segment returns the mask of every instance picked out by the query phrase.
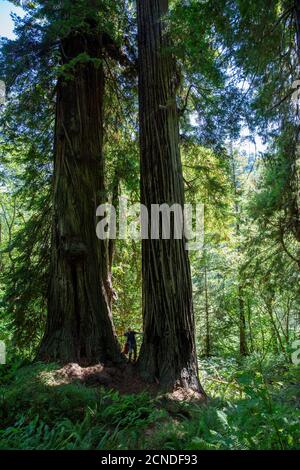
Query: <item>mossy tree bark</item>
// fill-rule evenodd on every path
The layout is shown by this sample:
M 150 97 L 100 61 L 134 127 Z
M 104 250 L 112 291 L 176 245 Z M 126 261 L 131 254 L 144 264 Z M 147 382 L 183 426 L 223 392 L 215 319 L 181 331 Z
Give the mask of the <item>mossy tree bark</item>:
M 91 26 L 89 32 L 74 31 L 61 41 L 61 54 L 64 73 L 58 80 L 57 91 L 56 131 L 55 140 L 55 163 L 53 188 L 54 194 L 54 213 L 52 243 L 52 255 L 48 302 L 48 315 L 46 329 L 39 353 L 39 358 L 43 360 L 75 361 L 87 363 L 114 361 L 120 361 L 120 350 L 114 333 L 107 292 L 108 281 L 107 264 L 107 245 L 96 238 L 96 207 L 103 202 L 104 190 L 104 177 L 102 147 L 103 139 L 103 104 L 104 88 L 103 51 L 102 36 L 98 32 L 96 27 Z
M 143 268 L 143 301 L 144 337 L 139 360 L 140 373 L 148 381 L 158 381 L 162 387 L 170 389 L 177 385 L 203 392 L 199 382 L 195 347 L 191 276 L 188 255 L 185 249 L 185 240 L 150 240 L 143 240 L 142 254 Z M 176 103 L 176 85 L 175 62 L 168 49 L 168 41 L 164 29 L 162 17 L 168 10 L 168 2 L 164 0 L 138 0 L 139 84 L 141 161 L 141 188 L 142 202 L 151 213 L 151 204 L 184 204 L 184 193 L 182 172 L 179 148 L 179 134 L 178 115 Z

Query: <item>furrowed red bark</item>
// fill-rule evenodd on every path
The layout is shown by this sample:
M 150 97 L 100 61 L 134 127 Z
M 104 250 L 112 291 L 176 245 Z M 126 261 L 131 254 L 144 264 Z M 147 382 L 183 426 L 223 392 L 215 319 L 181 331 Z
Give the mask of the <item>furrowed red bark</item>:
M 75 361 L 91 363 L 121 360 L 120 350 L 114 332 L 107 293 L 107 246 L 96 237 L 96 207 L 103 202 L 104 192 L 104 175 L 102 150 L 103 136 L 103 99 L 104 95 L 103 46 L 101 34 L 92 25 L 89 32 L 74 31 L 61 41 L 61 49 L 62 63 L 65 67 L 62 76 L 58 79 L 57 94 L 54 183 L 54 213 L 52 243 L 52 255 L 48 301 L 48 315 L 46 329 L 39 353 L 39 358 L 43 360 Z
M 150 240 L 143 240 L 142 254 L 143 266 L 143 301 L 144 337 L 139 360 L 140 373 L 147 381 L 158 381 L 162 387 L 170 389 L 179 386 L 192 389 L 204 393 L 199 382 L 195 347 L 191 276 L 188 255 L 185 249 L 185 240 Z M 139 84 L 141 165 L 141 194 L 142 202 L 151 213 L 151 204 L 184 204 L 184 193 L 182 172 L 179 149 L 179 134 L 178 115 L 176 103 L 176 83 L 175 62 L 168 49 L 168 42 L 162 18 L 168 9 L 168 2 L 164 0 L 138 0 Z
M 299 126 L 300 119 L 299 110 L 299 106 L 297 106 L 296 114 L 297 126 L 295 133 L 295 147 L 294 154 L 293 171 L 291 184 L 292 190 L 294 194 L 293 198 L 291 202 L 290 214 L 292 229 L 294 235 L 297 241 L 300 242 L 300 200 L 299 195 L 300 185 L 299 162 L 297 161 L 299 158 L 300 133 Z M 297 68 L 296 70 L 299 77 L 300 73 L 300 7 L 299 0 L 295 0 L 294 5 L 294 19 L 296 34 L 296 44 L 295 44 L 297 60 Z

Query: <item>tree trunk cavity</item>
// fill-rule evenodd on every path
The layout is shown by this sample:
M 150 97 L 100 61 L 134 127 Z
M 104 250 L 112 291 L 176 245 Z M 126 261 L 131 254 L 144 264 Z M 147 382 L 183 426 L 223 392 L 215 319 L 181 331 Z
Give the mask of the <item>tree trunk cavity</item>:
M 143 303 L 144 337 L 140 355 L 139 366 L 142 377 L 149 381 L 158 381 L 163 388 L 170 389 L 179 386 L 192 389 L 204 394 L 199 382 L 195 347 L 191 276 L 188 255 L 185 249 L 185 240 L 150 240 L 143 240 L 142 249 L 143 275 Z M 175 62 L 168 49 L 168 43 L 162 17 L 168 10 L 168 2 L 164 0 L 137 0 L 138 18 L 139 68 L 140 143 L 141 147 L 141 201 L 148 209 L 150 222 L 151 204 L 184 204 L 184 193 L 182 172 L 179 149 L 179 130 L 176 100 L 176 85 Z

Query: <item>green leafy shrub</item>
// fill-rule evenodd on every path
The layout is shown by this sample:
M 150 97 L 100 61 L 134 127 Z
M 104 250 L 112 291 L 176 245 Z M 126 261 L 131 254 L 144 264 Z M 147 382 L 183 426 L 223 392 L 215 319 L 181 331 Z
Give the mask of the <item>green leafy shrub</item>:
M 6 382 L 3 378 L 0 385 L 1 413 L 0 436 L 0 449 L 164 449 L 168 450 L 255 449 L 300 449 L 300 431 L 299 368 L 285 363 L 282 358 L 268 357 L 262 362 L 260 357 L 252 356 L 241 362 L 231 359 L 211 358 L 201 363 L 203 384 L 210 398 L 207 405 L 184 402 L 175 402 L 164 396 L 153 398 L 146 393 L 134 395 L 121 395 L 117 392 L 101 388 L 89 388 L 80 383 L 60 384 L 55 377 L 56 365 L 37 364 L 9 370 Z

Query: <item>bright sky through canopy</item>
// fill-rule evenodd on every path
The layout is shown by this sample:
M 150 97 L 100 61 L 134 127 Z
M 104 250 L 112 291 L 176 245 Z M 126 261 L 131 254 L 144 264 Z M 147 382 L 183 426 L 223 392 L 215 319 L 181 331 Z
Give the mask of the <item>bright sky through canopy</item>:
M 24 16 L 24 11 L 21 7 L 17 7 L 10 2 L 8 1 L 0 0 L 0 36 L 9 37 L 7 38 L 14 39 L 15 36 L 13 32 L 14 26 L 14 25 L 13 21 L 11 17 L 11 13 L 14 13 L 20 16 Z

